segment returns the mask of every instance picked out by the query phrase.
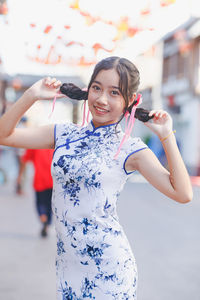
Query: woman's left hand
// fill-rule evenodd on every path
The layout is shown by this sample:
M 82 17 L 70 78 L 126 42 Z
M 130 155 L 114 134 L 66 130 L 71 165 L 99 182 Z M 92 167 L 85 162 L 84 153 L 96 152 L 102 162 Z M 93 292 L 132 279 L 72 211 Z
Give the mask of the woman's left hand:
M 150 116 L 154 115 L 153 119 L 152 119 L 149 121 L 144 123 L 145 127 L 146 126 L 156 134 L 161 139 L 169 134 L 172 130 L 173 126 L 173 122 L 171 117 L 166 111 L 162 110 L 152 110 L 151 112 L 150 110 L 149 116 Z

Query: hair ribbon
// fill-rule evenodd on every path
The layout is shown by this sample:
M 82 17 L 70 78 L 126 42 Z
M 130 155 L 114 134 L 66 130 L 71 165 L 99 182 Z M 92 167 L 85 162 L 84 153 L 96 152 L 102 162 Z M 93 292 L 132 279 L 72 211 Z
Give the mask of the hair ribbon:
M 134 101 L 134 105 L 131 111 L 131 115 L 128 111 L 126 111 L 125 116 L 125 133 L 122 139 L 118 149 L 114 157 L 114 159 L 117 159 L 118 156 L 124 143 L 127 141 L 131 134 L 135 121 L 135 117 L 134 117 L 137 106 L 142 103 L 142 95 L 140 94 L 138 94 L 138 96 L 136 100 Z M 129 117 L 129 122 L 128 120 Z

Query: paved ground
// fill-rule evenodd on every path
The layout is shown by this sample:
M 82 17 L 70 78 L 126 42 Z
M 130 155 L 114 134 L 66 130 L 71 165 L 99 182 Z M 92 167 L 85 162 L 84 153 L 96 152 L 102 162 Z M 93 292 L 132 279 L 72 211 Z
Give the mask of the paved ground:
M 128 237 L 137 261 L 139 277 L 138 300 L 200 300 L 200 188 L 194 188 L 195 196 L 191 203 L 182 205 L 166 198 L 146 183 L 128 183 L 121 196 L 118 206 L 118 210 L 120 218 Z M 39 234 L 40 229 L 34 206 L 34 196 L 30 185 L 27 186 L 26 195 L 22 197 L 15 196 L 13 185 L 0 186 L 0 300 L 55 300 L 55 270 L 54 266 L 55 248 L 55 234 L 52 226 L 48 239 L 40 239 Z

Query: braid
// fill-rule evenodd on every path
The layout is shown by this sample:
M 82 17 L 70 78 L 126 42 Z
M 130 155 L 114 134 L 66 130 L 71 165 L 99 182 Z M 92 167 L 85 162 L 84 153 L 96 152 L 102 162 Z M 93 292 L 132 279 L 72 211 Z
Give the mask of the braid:
M 149 111 L 145 109 L 141 108 L 136 108 L 135 114 L 135 118 L 136 118 L 141 121 L 143 122 L 147 122 L 148 121 L 154 117 L 154 115 L 150 116 L 149 115 Z
M 135 115 L 134 114 L 135 118 L 136 118 L 141 121 L 143 122 L 147 122 L 148 121 L 154 117 L 154 114 L 153 116 L 149 116 L 149 112 L 151 112 L 143 108 L 136 108 Z M 129 113 L 131 113 L 133 106 L 137 104 L 137 100 L 136 100 L 132 103 L 133 104 L 129 106 L 127 110 L 128 110 Z
M 80 88 L 76 86 L 72 83 L 64 83 L 60 88 L 60 92 L 65 95 L 72 99 L 81 100 L 87 100 L 88 96 L 88 92 L 86 91 L 81 90 Z

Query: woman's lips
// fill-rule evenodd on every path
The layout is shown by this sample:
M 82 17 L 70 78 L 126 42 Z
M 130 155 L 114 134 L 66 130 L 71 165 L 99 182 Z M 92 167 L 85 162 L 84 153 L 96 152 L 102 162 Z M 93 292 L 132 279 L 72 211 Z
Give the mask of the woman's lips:
M 109 111 L 105 109 L 97 106 L 94 106 L 95 110 L 95 113 L 99 115 L 103 115 L 107 113 Z

